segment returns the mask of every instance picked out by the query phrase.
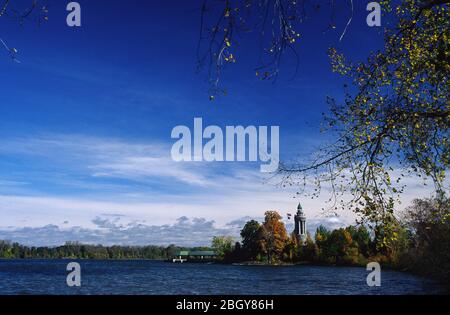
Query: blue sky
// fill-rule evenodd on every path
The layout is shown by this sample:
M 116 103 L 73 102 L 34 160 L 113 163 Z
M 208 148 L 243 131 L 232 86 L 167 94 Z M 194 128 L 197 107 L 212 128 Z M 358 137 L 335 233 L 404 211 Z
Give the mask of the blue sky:
M 362 59 L 372 50 L 382 48 L 382 28 L 369 28 L 366 24 L 365 1 L 357 1 L 353 21 L 341 43 L 339 38 L 349 15 L 348 7 L 344 5 L 337 11 L 336 29 L 323 33 L 330 21 L 327 9 L 314 13 L 298 30 L 302 35 L 298 42 L 299 72 L 292 78 L 293 60 L 286 56 L 280 76 L 276 83 L 257 81 L 255 73 L 259 43 L 256 33 L 245 34 L 236 50 L 237 62 L 226 69 L 222 83 L 230 93 L 210 103 L 206 72 L 196 73 L 196 49 L 198 39 L 201 1 L 119 1 L 81 1 L 82 25 L 79 29 L 66 26 L 65 1 L 49 1 L 49 22 L 39 26 L 30 20 L 21 25 L 1 17 L 0 37 L 10 46 L 18 49 L 20 63 L 13 62 L 6 51 L 0 51 L 1 82 L 0 125 L 0 237 L 32 244 L 55 244 L 71 240 L 99 243 L 207 244 L 213 234 L 237 234 L 238 225 L 232 223 L 250 217 L 260 218 L 266 210 L 277 209 L 283 214 L 296 208 L 295 189 L 281 189 L 259 173 L 259 163 L 175 163 L 170 159 L 171 129 L 178 125 L 192 126 L 194 117 L 202 117 L 205 125 L 255 125 L 280 126 L 281 160 L 304 158 L 327 138 L 319 134 L 321 113 L 327 112 L 326 95 L 342 97 L 342 79 L 331 71 L 326 51 L 332 44 L 354 59 Z M 324 200 L 301 200 L 313 226 L 321 220 L 332 225 L 345 218 L 326 219 L 320 212 Z M 172 237 L 176 230 L 187 231 L 182 239 Z

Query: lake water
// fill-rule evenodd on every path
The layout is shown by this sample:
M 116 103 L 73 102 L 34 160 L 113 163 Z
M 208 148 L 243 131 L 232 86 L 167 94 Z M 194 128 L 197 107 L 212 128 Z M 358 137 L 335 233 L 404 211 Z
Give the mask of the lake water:
M 140 295 L 163 294 L 272 294 L 277 295 L 292 294 L 436 294 L 448 292 L 444 287 L 433 281 L 405 273 L 385 270 L 381 274 L 381 287 L 368 287 L 366 283 L 367 272 L 365 268 L 353 267 L 289 266 L 244 266 L 204 264 L 176 264 L 158 261 L 96 261 L 92 260 L 78 261 L 81 266 L 81 288 L 67 287 L 66 280 L 67 273 L 66 268 L 69 261 L 61 260 L 0 260 L 0 295 L 9 294 L 135 294 Z

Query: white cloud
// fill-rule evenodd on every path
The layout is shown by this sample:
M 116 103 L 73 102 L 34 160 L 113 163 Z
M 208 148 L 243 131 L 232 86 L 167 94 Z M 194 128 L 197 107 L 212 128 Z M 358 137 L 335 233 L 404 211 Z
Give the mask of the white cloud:
M 8 240 L 30 246 L 57 246 L 69 241 L 76 241 L 87 244 L 118 245 L 168 245 L 173 244 L 181 246 L 210 246 L 213 236 L 224 235 L 233 237 L 235 241 L 240 241 L 240 231 L 244 225 L 252 217 L 242 217 L 227 223 L 223 226 L 218 226 L 215 221 L 203 218 L 182 216 L 167 224 L 160 225 L 154 224 L 148 224 L 140 221 L 124 222 L 121 217 L 95 217 L 91 222 L 93 226 L 89 228 L 77 226 L 69 227 L 51 224 L 35 227 L 5 228 L 0 228 L 0 239 Z M 322 219 L 311 221 L 308 225 L 312 236 L 319 225 L 332 229 L 345 226 L 344 222 L 333 220 Z M 288 231 L 293 231 L 293 224 L 287 224 Z M 257 218 L 260 222 L 263 218 Z
M 130 179 L 138 181 L 144 181 L 148 178 L 159 177 L 169 177 L 189 184 L 205 186 L 212 184 L 203 176 L 194 172 L 186 167 L 181 163 L 174 162 L 166 158 L 159 157 L 131 156 L 117 157 L 115 161 L 107 162 L 89 166 L 89 167 L 93 172 L 92 176 L 101 177 L 106 177 Z
M 295 198 L 297 187 L 281 187 L 273 185 L 277 178 L 270 180 L 260 173 L 257 164 L 253 169 L 241 164 L 194 162 L 178 163 L 170 161 L 170 148 L 161 144 L 132 143 L 114 139 L 105 139 L 77 136 L 47 136 L 42 137 L 0 140 L 0 153 L 32 158 L 34 163 L 41 158 L 43 162 L 32 167 L 36 174 L 29 172 L 18 178 L 5 178 L 0 184 L 11 188 L 0 196 L 0 228 L 22 228 L 37 229 L 51 224 L 57 226 L 66 221 L 64 228 L 95 229 L 99 227 L 91 220 L 97 217 L 121 217 L 121 224 L 129 224 L 137 221 L 160 226 L 171 224 L 181 216 L 203 218 L 208 221 L 213 221 L 218 229 L 230 229 L 229 223 L 243 217 L 261 218 L 266 210 L 278 210 L 285 219 L 287 213 L 295 213 L 297 204 L 301 201 L 310 225 L 314 229 L 318 221 L 334 227 L 354 223 L 354 214 L 346 211 L 339 212 L 340 218 L 327 218 L 321 209 L 327 206 L 324 201 L 328 198 L 326 186 L 320 199 Z M 419 186 L 417 178 L 410 178 L 405 180 L 409 188 L 402 196 L 403 208 L 415 197 L 428 197 L 432 191 Z M 66 188 L 62 193 L 58 193 L 51 187 L 46 191 L 34 183 L 35 177 L 53 183 L 57 189 Z M 52 177 L 52 172 L 65 172 L 63 179 L 57 174 Z M 81 193 L 71 189 L 83 189 Z M 41 171 L 45 171 L 46 176 L 42 176 Z M 126 180 L 117 183 L 116 179 Z M 105 180 L 98 183 L 97 179 Z
M 68 241 L 76 241 L 89 244 L 118 245 L 164 245 L 175 244 L 183 246 L 190 246 L 209 245 L 213 236 L 218 235 L 229 235 L 238 238 L 238 230 L 231 228 L 217 228 L 213 220 L 207 220 L 203 218 L 192 218 L 182 217 L 168 224 L 163 225 L 147 224 L 139 222 L 122 223 L 119 219 L 114 219 L 97 217 L 92 220 L 94 228 L 87 228 L 76 226 L 68 228 L 62 228 L 56 225 L 50 224 L 38 227 L 28 227 L 9 229 L 0 229 L 0 239 L 5 239 L 31 246 L 52 246 L 61 245 Z
M 48 136 L 39 136 L 32 138 L 17 138 L 1 140 L 0 153 L 5 154 L 13 154 L 27 156 L 39 159 L 45 159 L 48 164 L 54 167 L 60 167 L 66 172 L 72 170 L 95 177 L 117 178 L 143 182 L 147 182 L 156 178 L 167 178 L 193 185 L 207 185 L 211 184 L 203 174 L 197 171 L 199 167 L 198 163 L 178 163 L 171 160 L 169 146 L 161 143 L 132 143 L 114 139 L 107 139 L 74 135 L 50 135 Z

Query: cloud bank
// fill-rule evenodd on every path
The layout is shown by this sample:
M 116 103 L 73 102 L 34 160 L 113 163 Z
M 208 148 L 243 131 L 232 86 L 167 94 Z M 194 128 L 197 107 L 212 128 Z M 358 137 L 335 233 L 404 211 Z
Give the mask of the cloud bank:
M 208 220 L 204 218 L 189 218 L 185 216 L 179 218 L 171 224 L 157 225 L 150 225 L 137 221 L 123 224 L 120 217 L 107 217 L 97 217 L 92 220 L 95 228 L 84 228 L 78 226 L 67 228 L 52 224 L 39 227 L 5 228 L 0 230 L 0 239 L 9 240 L 30 246 L 57 246 L 69 241 L 76 241 L 86 244 L 119 245 L 161 245 L 166 246 L 172 244 L 183 246 L 209 246 L 213 236 L 222 235 L 231 236 L 237 241 L 241 240 L 239 234 L 246 221 L 259 218 L 243 217 L 229 222 L 220 228 L 214 220 Z M 317 219 L 307 223 L 309 231 L 313 235 L 317 226 L 322 225 L 332 229 L 344 226 L 343 222 L 336 218 Z M 287 224 L 288 233 L 293 230 L 293 224 Z

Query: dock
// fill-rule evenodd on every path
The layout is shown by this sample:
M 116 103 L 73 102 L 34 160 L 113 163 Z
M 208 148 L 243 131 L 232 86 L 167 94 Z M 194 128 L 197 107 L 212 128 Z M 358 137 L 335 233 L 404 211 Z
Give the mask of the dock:
M 213 251 L 180 251 L 176 253 L 172 259 L 173 264 L 174 263 L 193 262 L 209 262 L 214 261 L 218 258 L 217 257 L 216 253 Z

